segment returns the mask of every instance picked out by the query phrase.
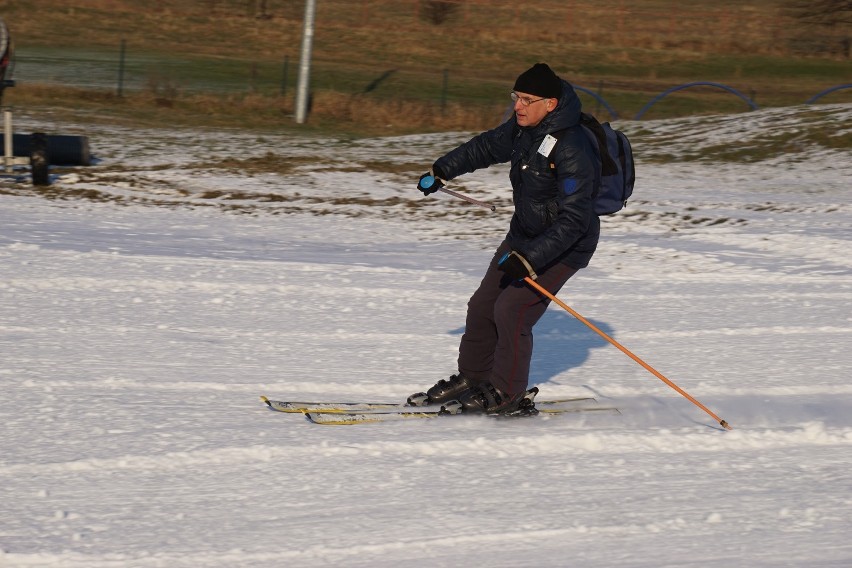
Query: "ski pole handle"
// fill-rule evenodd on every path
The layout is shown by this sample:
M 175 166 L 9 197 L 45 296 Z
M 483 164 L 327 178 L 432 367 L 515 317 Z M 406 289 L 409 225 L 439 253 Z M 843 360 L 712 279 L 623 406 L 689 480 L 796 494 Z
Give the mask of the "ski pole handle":
M 496 207 L 490 204 L 473 198 L 446 188 L 444 180 L 436 176 L 430 171 L 420 177 L 418 184 L 418 189 L 424 193 L 424 195 L 428 195 L 437 191 L 441 191 L 449 195 L 468 202 L 472 204 L 490 209 L 492 212 L 496 211 Z
M 423 190 L 430 190 L 437 180 L 435 176 L 427 173 L 420 178 L 419 185 Z

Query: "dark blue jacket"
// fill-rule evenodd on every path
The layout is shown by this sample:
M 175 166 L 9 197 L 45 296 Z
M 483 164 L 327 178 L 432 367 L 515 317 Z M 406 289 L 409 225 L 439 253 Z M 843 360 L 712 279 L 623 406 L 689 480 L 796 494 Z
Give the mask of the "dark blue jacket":
M 594 211 L 594 203 L 600 184 L 600 167 L 596 152 L 580 125 L 581 102 L 570 84 L 563 81 L 563 92 L 556 107 L 536 127 L 519 127 L 513 117 L 495 129 L 482 133 L 437 160 L 433 166 L 435 173 L 448 179 L 499 163 L 511 161 L 510 178 L 513 189 L 514 212 L 507 237 L 510 247 L 524 256 L 537 272 L 558 261 L 576 268 L 587 267 L 596 247 L 600 230 L 599 220 Z M 546 135 L 559 131 L 559 141 L 549 158 L 537 152 Z M 549 166 L 555 163 L 555 171 Z

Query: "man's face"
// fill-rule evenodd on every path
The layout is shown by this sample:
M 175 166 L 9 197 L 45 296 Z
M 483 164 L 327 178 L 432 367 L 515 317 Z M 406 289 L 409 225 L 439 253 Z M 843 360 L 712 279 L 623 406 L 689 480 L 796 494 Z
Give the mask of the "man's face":
M 517 124 L 522 127 L 530 127 L 538 125 L 550 111 L 554 109 L 559 100 L 539 97 L 531 94 L 514 91 L 515 97 L 514 109 Z

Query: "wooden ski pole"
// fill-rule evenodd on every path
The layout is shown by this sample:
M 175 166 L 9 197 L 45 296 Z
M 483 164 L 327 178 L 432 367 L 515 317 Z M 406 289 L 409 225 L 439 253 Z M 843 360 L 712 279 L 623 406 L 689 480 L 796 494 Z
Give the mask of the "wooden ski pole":
M 705 412 L 715 420 L 723 427 L 728 430 L 733 429 L 730 425 L 685 391 L 611 337 L 570 307 L 537 283 L 531 277 L 525 277 L 524 281 L 533 288 L 554 302 L 610 343 L 651 373 Z

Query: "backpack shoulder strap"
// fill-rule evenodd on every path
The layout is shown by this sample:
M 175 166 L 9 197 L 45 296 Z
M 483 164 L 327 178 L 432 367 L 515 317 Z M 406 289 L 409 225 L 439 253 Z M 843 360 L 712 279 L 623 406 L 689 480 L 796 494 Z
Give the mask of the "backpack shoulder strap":
M 604 176 L 614 175 L 618 173 L 618 167 L 613 158 L 609 153 L 605 129 L 594 116 L 586 113 L 581 113 L 580 124 L 583 127 L 595 138 L 602 168 L 601 175 Z M 557 145 L 562 135 L 571 127 L 551 133 L 551 136 L 557 139 Z M 550 164 L 551 169 L 555 172 L 555 164 L 553 157 L 556 153 L 555 151 L 551 153 Z
M 601 176 L 615 175 L 619 173 L 619 169 L 614 159 L 610 154 L 607 141 L 607 136 L 603 126 L 594 116 L 586 113 L 581 113 L 581 125 L 589 130 L 594 136 L 597 141 L 598 149 L 602 165 Z

